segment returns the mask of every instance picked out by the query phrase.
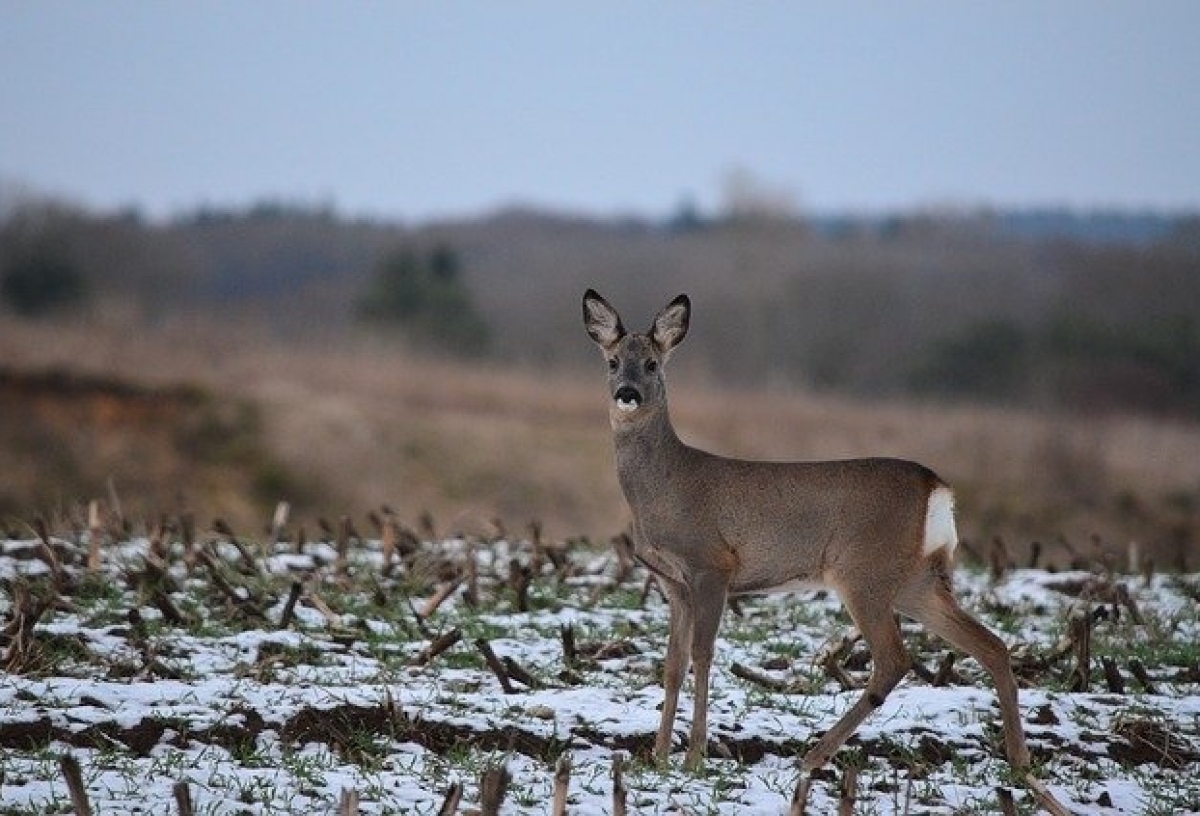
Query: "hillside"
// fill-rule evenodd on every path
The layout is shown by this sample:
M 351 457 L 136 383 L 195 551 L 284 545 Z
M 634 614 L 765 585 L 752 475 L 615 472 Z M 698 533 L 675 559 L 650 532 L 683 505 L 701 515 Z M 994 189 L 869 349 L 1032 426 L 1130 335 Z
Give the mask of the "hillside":
M 45 418 L 36 400 L 8 404 L 6 514 L 10 522 L 78 511 L 91 498 L 107 498 L 110 477 L 134 521 L 177 512 L 182 498 L 204 524 L 222 513 L 241 530 L 258 530 L 280 499 L 292 502 L 300 519 L 357 517 L 388 503 L 412 525 L 428 511 L 440 532 L 487 527 L 494 518 L 516 531 L 537 518 L 554 537 L 585 535 L 602 542 L 625 527 L 628 516 L 614 476 L 601 362 L 580 329 L 590 373 L 573 374 L 515 362 L 510 366 L 423 360 L 384 345 L 339 346 L 277 342 L 256 335 L 182 328 L 132 331 L 116 326 L 9 322 L 0 327 L 0 345 L 23 372 L 66 370 L 137 392 L 199 395 L 174 429 L 150 422 L 104 422 L 62 395 Z M 725 454 L 776 460 L 894 454 L 927 462 L 958 488 L 962 533 L 983 558 L 996 536 L 1005 540 L 1016 562 L 1027 563 L 1034 540 L 1060 566 L 1110 550 L 1125 564 L 1130 540 L 1161 566 L 1186 567 L 1200 539 L 1200 429 L 1193 424 L 1119 415 L 1093 416 L 888 400 L 863 401 L 799 390 L 719 387 L 687 368 L 685 345 L 670 370 L 672 413 L 684 439 Z M 58 458 L 88 465 L 71 478 L 39 471 L 51 449 L 69 451 Z M 206 449 L 178 442 L 194 438 L 198 418 L 217 418 L 199 427 L 226 444 Z

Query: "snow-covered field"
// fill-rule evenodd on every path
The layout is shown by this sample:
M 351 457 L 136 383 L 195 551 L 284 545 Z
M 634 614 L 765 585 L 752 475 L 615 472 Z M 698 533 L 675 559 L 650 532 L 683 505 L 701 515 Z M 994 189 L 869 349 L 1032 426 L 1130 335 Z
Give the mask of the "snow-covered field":
M 209 544 L 213 562 L 184 558 L 179 540 L 138 538 L 104 547 L 99 571 L 84 571 L 84 541 L 53 540 L 54 560 L 39 541 L 0 541 L 0 815 L 72 812 L 59 761 L 67 752 L 76 758 L 96 813 L 178 814 L 172 787 L 185 782 L 197 814 L 334 813 L 342 790 L 356 790 L 362 813 L 437 813 L 452 782 L 463 783 L 463 808 L 477 806 L 481 772 L 504 763 L 511 775 L 502 813 L 548 813 L 555 763 L 565 753 L 571 760 L 568 811 L 582 815 L 613 812 L 613 755 L 628 755 L 624 777 L 630 813 L 785 814 L 798 779 L 797 757 L 856 698 L 813 661 L 821 648 L 849 631 L 835 596 L 810 592 L 747 599 L 725 617 L 714 668 L 708 763 L 701 773 L 686 773 L 680 749 L 665 770 L 648 762 L 661 696 L 657 675 L 666 638 L 666 605 L 636 569 L 621 583 L 613 551 L 578 547 L 546 553 L 524 541 L 420 543 L 385 577 L 379 540 L 353 541 L 339 575 L 337 549 L 329 542 L 275 545 L 268 554 L 222 541 Z M 994 584 L 983 574 L 960 569 L 956 579 L 965 604 L 1004 636 L 1025 686 L 1020 700 L 1038 776 L 1075 812 L 1093 814 L 1200 812 L 1200 576 L 1152 577 L 1013 571 Z M 927 680 L 911 673 L 838 757 L 858 766 L 855 813 L 999 813 L 998 788 L 1010 789 L 1020 812 L 1035 812 L 1031 793 L 1012 779 L 1002 758 L 994 693 L 974 660 L 947 663 L 945 646 L 911 628 L 907 640 Z M 809 813 L 836 811 L 839 775 L 833 769 L 812 787 Z M 1068 636 L 1091 632 L 1088 690 L 1072 692 L 1078 653 Z M 417 614 L 440 588 L 451 586 L 474 559 L 478 585 L 465 580 L 425 619 Z M 509 665 L 510 694 L 483 659 L 479 640 Z M 860 644 L 841 663 L 855 680 L 863 680 L 870 667 Z M 456 629 L 462 637 L 446 651 L 423 661 L 431 641 Z M 682 750 L 691 705 L 687 686 L 675 733 Z M 21 618 L 40 603 L 50 605 L 22 634 Z M 289 626 L 280 625 L 296 582 L 300 593 Z M 1129 670 L 1131 659 L 1145 666 L 1152 693 Z M 521 578 L 530 578 L 524 611 L 518 610 Z M 564 655 L 564 629 L 573 637 L 575 658 Z M 742 679 L 742 667 L 779 684 Z M 1120 676 L 1106 682 L 1104 657 Z

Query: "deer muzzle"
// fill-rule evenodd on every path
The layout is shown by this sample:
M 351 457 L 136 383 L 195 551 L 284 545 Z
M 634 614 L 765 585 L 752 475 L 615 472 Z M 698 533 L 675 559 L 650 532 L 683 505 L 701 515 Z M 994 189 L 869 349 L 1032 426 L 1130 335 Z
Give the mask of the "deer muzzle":
M 642 401 L 642 395 L 637 389 L 628 385 L 618 387 L 613 397 L 618 409 L 625 412 L 631 412 L 637 409 L 640 405 Z

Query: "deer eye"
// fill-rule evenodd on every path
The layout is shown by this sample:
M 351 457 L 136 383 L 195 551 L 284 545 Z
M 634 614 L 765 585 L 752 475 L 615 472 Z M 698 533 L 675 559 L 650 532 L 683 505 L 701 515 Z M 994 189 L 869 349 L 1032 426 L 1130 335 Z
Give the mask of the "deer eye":
M 658 368 L 658 362 L 653 359 L 648 359 L 645 364 L 645 369 L 647 372 L 652 374 L 656 372 Z
M 610 371 L 616 371 L 619 365 L 617 358 L 613 357 L 608 359 L 608 366 Z

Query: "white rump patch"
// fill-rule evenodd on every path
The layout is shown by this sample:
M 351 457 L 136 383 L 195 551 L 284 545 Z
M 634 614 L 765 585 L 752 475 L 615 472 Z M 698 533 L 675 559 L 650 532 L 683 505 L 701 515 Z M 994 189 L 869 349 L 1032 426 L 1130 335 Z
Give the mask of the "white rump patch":
M 952 555 L 958 542 L 954 516 L 954 496 L 949 487 L 943 485 L 934 489 L 930 494 L 928 499 L 922 555 L 928 556 L 944 548 L 948 555 Z

